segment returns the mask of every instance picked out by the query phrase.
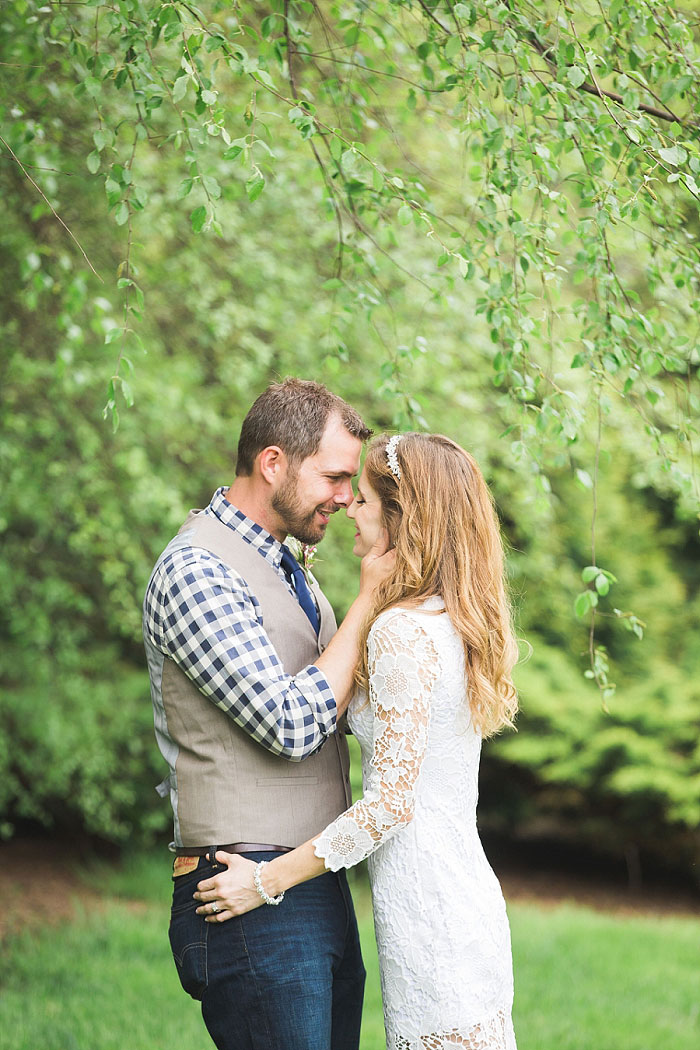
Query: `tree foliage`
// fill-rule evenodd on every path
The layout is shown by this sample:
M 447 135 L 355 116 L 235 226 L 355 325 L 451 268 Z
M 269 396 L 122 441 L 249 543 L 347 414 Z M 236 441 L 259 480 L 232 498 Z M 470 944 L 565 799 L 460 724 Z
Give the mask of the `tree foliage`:
M 522 631 L 536 647 L 523 673 L 522 734 L 491 746 L 486 770 L 523 772 L 535 810 L 568 820 L 560 785 L 575 774 L 579 826 L 609 806 L 634 834 L 637 809 L 621 800 L 638 792 L 621 773 L 643 767 L 637 742 L 659 736 L 646 765 L 676 785 L 655 794 L 654 842 L 673 832 L 676 854 L 690 857 L 699 756 L 680 739 L 697 721 L 697 592 L 696 481 L 699 124 L 695 6 L 636 0 L 578 4 L 543 2 L 242 3 L 123 0 L 77 4 L 8 0 L 0 10 L 0 177 L 6 216 L 0 236 L 2 366 L 0 459 L 3 483 L 2 731 L 8 739 L 2 788 L 7 819 L 72 823 L 118 840 L 168 821 L 150 791 L 157 774 L 138 638 L 138 611 L 150 564 L 189 506 L 228 479 L 238 424 L 249 402 L 270 379 L 288 372 L 324 378 L 380 427 L 443 429 L 474 451 L 493 485 L 512 548 L 510 563 Z M 626 723 L 626 745 L 613 748 L 605 783 L 575 729 L 579 699 L 590 704 L 583 723 L 597 742 L 606 722 L 576 674 L 583 664 L 612 704 L 609 659 L 621 688 L 608 718 Z M 320 551 L 319 574 L 342 613 L 354 571 L 338 531 Z M 528 719 L 551 753 L 549 766 L 534 746 Z M 670 664 L 676 665 L 673 690 L 655 686 Z M 556 765 L 566 749 L 581 760 Z M 513 827 L 526 818 L 511 806 Z
M 336 243 L 317 284 L 327 295 L 330 319 L 324 342 L 327 362 L 348 353 L 346 324 L 358 312 L 372 317 L 390 303 L 397 284 L 409 282 L 443 308 L 465 298 L 458 284 L 472 283 L 471 306 L 484 320 L 491 344 L 492 381 L 512 399 L 511 453 L 529 458 L 536 481 L 547 492 L 550 446 L 572 453 L 589 425 L 586 401 L 596 401 L 601 445 L 612 401 L 641 417 L 659 467 L 696 507 L 698 490 L 690 448 L 695 437 L 699 257 L 697 243 L 700 154 L 697 51 L 691 10 L 656 0 L 568 5 L 540 0 L 320 4 L 307 0 L 195 4 L 146 0 L 39 5 L 16 0 L 5 10 L 8 58 L 36 112 L 50 92 L 72 83 L 73 102 L 89 114 L 85 165 L 106 193 L 106 206 L 124 235 L 116 282 L 121 313 L 103 337 L 115 357 L 106 410 L 118 425 L 120 401 L 132 405 L 134 356 L 140 352 L 144 291 L 138 270 L 144 252 L 135 241 L 156 211 L 151 197 L 163 194 L 196 234 L 235 238 L 226 200 L 255 202 L 273 180 L 282 181 L 301 149 L 317 180 L 317 218 L 332 224 Z M 37 208 L 61 212 L 31 174 L 55 149 L 57 128 L 19 104 L 5 113 L 13 118 L 3 145 L 41 196 Z M 378 368 L 385 394 L 396 399 L 396 423 L 425 422 L 406 375 L 406 359 L 393 347 Z M 575 609 L 593 620 L 613 580 L 595 561 L 595 543 Z M 590 670 L 606 697 L 612 694 L 604 653 L 591 644 Z M 154 186 L 152 172 L 175 156 L 177 177 Z M 591 487 L 596 485 L 595 461 L 574 467 Z M 58 218 L 77 244 L 85 226 Z M 387 288 L 383 259 L 394 263 Z

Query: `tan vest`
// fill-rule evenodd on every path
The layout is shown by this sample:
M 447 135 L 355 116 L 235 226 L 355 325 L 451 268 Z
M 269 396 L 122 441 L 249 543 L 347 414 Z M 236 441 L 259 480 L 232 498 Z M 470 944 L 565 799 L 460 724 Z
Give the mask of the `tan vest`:
M 297 763 L 274 755 L 255 742 L 193 684 L 173 660 L 164 657 L 161 688 L 168 734 L 176 748 L 174 775 L 170 779 L 170 792 L 176 815 L 175 830 L 176 846 L 201 846 L 239 842 L 268 843 L 294 847 L 315 836 L 351 804 L 348 750 L 344 732 L 332 734 L 317 753 Z M 208 550 L 242 577 L 261 605 L 264 627 L 287 673 L 293 675 L 314 662 L 335 633 L 336 625 L 331 606 L 316 584 L 313 588 L 320 612 L 320 630 L 318 639 L 305 613 L 273 567 L 243 538 L 215 517 L 192 511 L 177 535 L 191 546 Z

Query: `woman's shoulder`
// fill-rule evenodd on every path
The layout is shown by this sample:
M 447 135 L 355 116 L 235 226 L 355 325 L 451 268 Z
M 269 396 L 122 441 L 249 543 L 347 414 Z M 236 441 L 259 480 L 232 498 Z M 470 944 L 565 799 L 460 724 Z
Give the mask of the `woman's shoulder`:
M 440 614 L 444 613 L 444 601 L 438 596 L 431 596 L 417 604 L 397 604 L 381 612 L 374 621 L 369 632 L 370 639 L 382 634 L 405 633 L 416 633 L 423 634 L 429 631 L 430 624 L 441 618 Z

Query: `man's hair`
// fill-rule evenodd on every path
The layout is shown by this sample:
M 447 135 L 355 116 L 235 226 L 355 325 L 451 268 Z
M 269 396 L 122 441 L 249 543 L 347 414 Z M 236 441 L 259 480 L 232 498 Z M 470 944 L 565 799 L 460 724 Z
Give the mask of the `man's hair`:
M 256 400 L 243 421 L 238 446 L 236 474 L 246 476 L 251 474 L 256 456 L 268 446 L 275 445 L 282 449 L 290 461 L 295 464 L 316 453 L 329 418 L 333 413 L 338 415 L 348 433 L 362 441 L 368 440 L 372 433 L 355 410 L 341 398 L 319 383 L 288 377 L 280 383 L 270 385 Z

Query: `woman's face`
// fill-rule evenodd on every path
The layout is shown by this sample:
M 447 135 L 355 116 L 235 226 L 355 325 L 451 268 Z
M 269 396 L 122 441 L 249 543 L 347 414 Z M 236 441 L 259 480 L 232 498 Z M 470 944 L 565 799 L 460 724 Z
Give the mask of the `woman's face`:
M 348 517 L 354 520 L 356 529 L 353 553 L 361 558 L 369 552 L 379 537 L 383 527 L 381 499 L 368 483 L 364 469 L 357 485 L 357 495 L 347 510 Z

